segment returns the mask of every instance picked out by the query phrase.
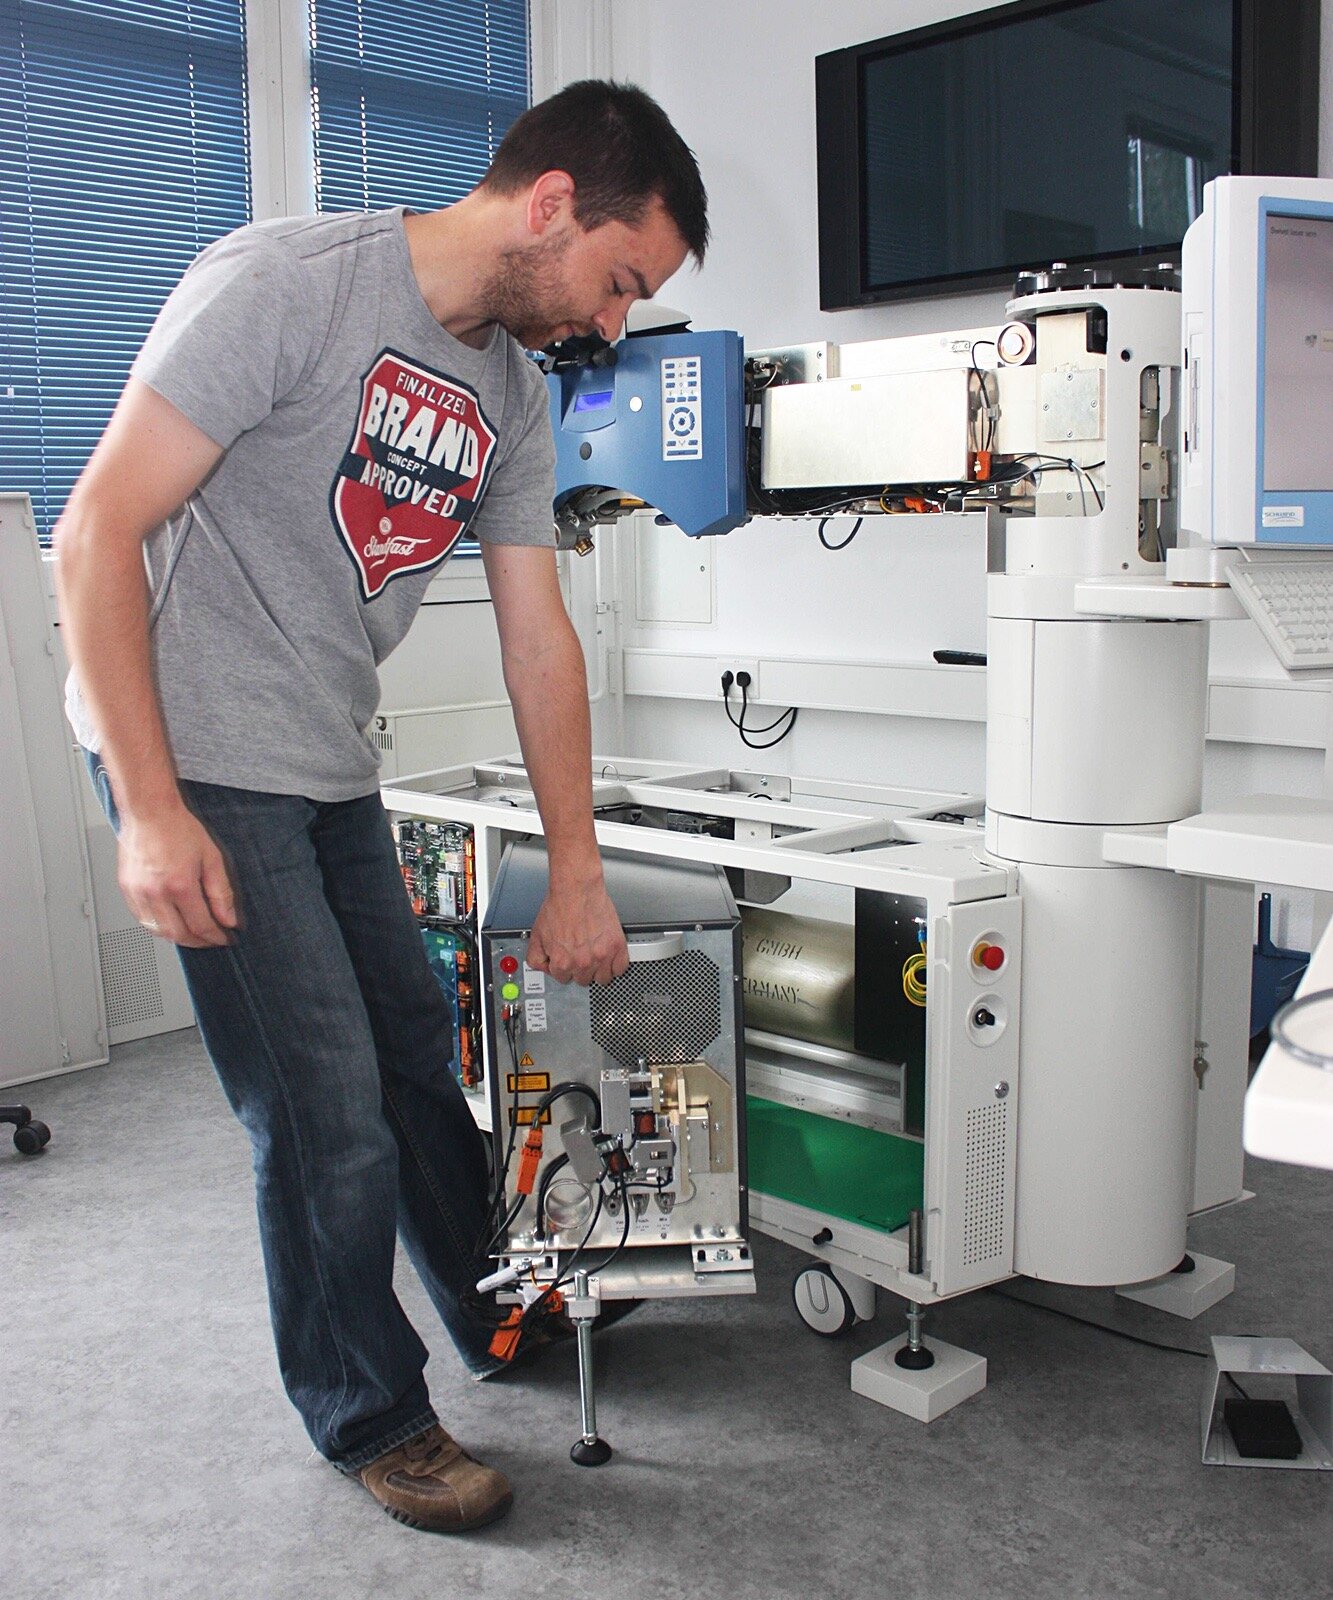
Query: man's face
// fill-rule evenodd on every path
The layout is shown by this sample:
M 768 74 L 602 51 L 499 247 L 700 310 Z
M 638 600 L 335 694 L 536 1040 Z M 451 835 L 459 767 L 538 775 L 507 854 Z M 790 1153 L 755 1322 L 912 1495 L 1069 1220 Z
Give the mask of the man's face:
M 637 299 L 651 298 L 683 262 L 688 250 L 660 201 L 654 200 L 639 223 L 632 226 L 614 221 L 586 231 L 568 214 L 533 244 L 507 252 L 486 290 L 486 312 L 527 349 L 540 349 L 562 338 L 596 333 L 611 343 L 620 335 L 629 306 Z

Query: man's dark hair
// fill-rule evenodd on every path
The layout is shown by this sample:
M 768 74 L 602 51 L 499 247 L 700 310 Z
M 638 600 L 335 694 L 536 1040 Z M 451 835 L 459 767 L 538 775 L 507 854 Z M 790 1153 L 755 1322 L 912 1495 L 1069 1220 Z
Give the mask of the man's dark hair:
M 702 262 L 708 241 L 707 197 L 694 156 L 657 102 L 634 85 L 584 79 L 525 111 L 509 128 L 482 182 L 496 193 L 509 194 L 527 186 L 548 170 L 568 171 L 575 184 L 574 216 L 581 226 L 590 230 L 612 221 L 637 226 L 655 197 L 660 200 L 696 261 Z

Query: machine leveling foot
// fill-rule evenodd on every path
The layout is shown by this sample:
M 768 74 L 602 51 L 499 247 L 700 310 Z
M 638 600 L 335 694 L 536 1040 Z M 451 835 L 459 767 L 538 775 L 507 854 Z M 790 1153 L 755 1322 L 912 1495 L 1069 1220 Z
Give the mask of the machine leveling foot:
M 577 1464 L 585 1466 L 597 1466 L 605 1463 L 612 1455 L 612 1448 L 603 1440 L 596 1437 L 592 1439 L 579 1439 L 571 1449 L 571 1459 Z
M 923 1342 L 921 1331 L 924 1315 L 921 1306 L 915 1302 L 909 1302 L 907 1312 L 908 1332 L 905 1344 L 896 1351 L 894 1358 L 896 1365 L 907 1371 L 923 1371 L 933 1367 L 936 1358 Z
M 582 1433 L 571 1449 L 571 1460 L 576 1464 L 589 1467 L 603 1465 L 612 1455 L 612 1448 L 597 1434 L 592 1338 L 592 1327 L 599 1308 L 599 1298 L 590 1291 L 589 1276 L 583 1269 L 575 1272 L 575 1295 L 567 1301 L 567 1313 L 576 1324 L 577 1335 Z

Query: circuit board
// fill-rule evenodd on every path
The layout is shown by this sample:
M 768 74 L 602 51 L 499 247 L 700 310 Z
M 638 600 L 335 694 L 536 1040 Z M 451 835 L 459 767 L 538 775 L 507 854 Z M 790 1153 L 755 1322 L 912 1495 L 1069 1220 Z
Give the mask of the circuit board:
M 480 1085 L 483 1076 L 475 926 L 475 857 L 473 831 L 465 825 L 403 818 L 392 825 L 399 864 L 409 901 L 419 922 L 428 964 L 448 1003 L 453 1023 L 453 1070 L 467 1089 Z
M 475 868 L 472 830 L 464 825 L 420 820 L 399 820 L 393 830 L 402 874 L 415 915 L 462 923 L 472 918 L 475 908 Z
M 475 983 L 476 965 L 475 942 L 471 932 L 463 926 L 429 922 L 422 926 L 422 937 L 431 970 L 450 1004 L 454 1020 L 454 1070 L 465 1087 L 473 1087 L 482 1081 L 479 1010 Z

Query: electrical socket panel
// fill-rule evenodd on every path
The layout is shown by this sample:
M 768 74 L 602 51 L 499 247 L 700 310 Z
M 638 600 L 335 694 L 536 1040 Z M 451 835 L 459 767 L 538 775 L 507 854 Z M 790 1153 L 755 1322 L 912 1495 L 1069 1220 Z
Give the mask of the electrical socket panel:
M 749 673 L 748 697 L 753 700 L 758 700 L 759 670 L 758 658 L 724 657 L 716 659 L 716 677 L 719 687 L 723 672 L 730 671 L 735 676 L 742 672 Z

